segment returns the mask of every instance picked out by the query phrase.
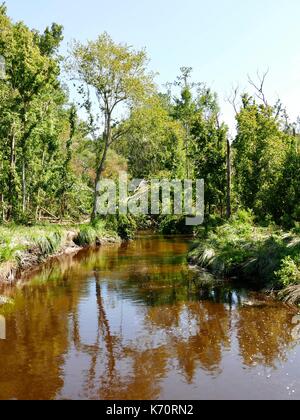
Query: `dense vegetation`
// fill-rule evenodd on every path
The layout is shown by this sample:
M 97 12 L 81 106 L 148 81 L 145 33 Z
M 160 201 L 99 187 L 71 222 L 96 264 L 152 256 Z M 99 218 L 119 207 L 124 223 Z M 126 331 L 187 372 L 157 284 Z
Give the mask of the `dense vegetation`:
M 250 80 L 255 95 L 235 91 L 231 101 L 236 114 L 237 135 L 230 141 L 228 128 L 222 121 L 217 95 L 203 83 L 195 83 L 192 79 L 192 69 L 183 67 L 177 80 L 169 84 L 166 92 L 160 92 L 155 84 L 155 75 L 148 70 L 148 59 L 145 50 L 137 51 L 125 44 L 116 44 L 106 32 L 93 42 L 73 44 L 69 57 L 60 57 L 59 50 L 63 37 L 63 28 L 56 23 L 41 33 L 9 18 L 5 6 L 0 6 L 0 55 L 2 57 L 0 79 L 0 223 L 34 224 L 46 221 L 72 223 L 92 221 L 97 224 L 97 205 L 99 198 L 99 183 L 103 177 L 115 178 L 121 170 L 127 170 L 131 177 L 144 179 L 159 178 L 179 179 L 188 178 L 203 178 L 205 182 L 206 205 L 205 209 L 206 225 L 211 227 L 215 220 L 221 222 L 242 210 L 251 211 L 251 221 L 238 222 L 234 215 L 231 224 L 205 230 L 207 242 L 217 249 L 218 258 L 212 258 L 214 266 L 229 273 L 239 265 L 251 260 L 248 271 L 263 264 L 256 256 L 269 246 L 276 254 L 276 262 L 270 269 L 267 276 L 276 277 L 285 287 L 299 283 L 300 264 L 296 245 L 290 246 L 289 240 L 294 241 L 293 233 L 288 240 L 279 229 L 297 229 L 300 221 L 300 185 L 299 122 L 291 122 L 284 107 L 280 102 L 270 104 L 264 93 L 265 74 L 256 84 Z M 124 237 L 130 237 L 138 222 L 130 218 L 117 216 L 105 221 L 105 228 L 114 230 Z M 155 219 L 158 226 L 165 232 L 173 232 L 183 225 L 177 217 Z M 78 239 L 83 244 L 95 236 L 93 227 L 87 226 Z M 5 238 L 2 234 L 0 255 L 5 254 Z M 81 98 L 77 104 L 72 103 L 70 97 Z
M 286 300 L 293 303 L 299 301 L 299 289 L 292 286 L 299 284 L 300 280 L 299 272 L 300 254 L 300 237 L 295 229 L 288 233 L 275 226 L 263 227 L 254 225 L 252 215 L 244 211 L 240 211 L 227 223 L 214 227 L 205 232 L 199 233 L 199 241 L 189 255 L 190 261 L 210 271 L 220 279 L 223 277 L 236 279 L 236 281 L 249 284 L 253 287 L 261 288 L 263 286 L 269 290 L 276 290 L 288 288 L 289 289 L 280 295 Z

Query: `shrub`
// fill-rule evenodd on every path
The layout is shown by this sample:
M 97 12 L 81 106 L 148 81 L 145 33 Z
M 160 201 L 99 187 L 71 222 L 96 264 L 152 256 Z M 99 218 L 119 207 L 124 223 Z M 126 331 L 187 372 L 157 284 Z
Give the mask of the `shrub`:
M 106 228 L 111 230 L 117 233 L 120 238 L 125 240 L 129 240 L 133 238 L 138 228 L 137 222 L 136 221 L 133 216 L 129 215 L 124 215 L 119 214 L 115 215 L 111 215 L 105 219 L 106 224 Z
M 231 222 L 217 228 L 213 231 L 209 231 L 207 237 L 201 241 L 196 249 L 193 249 L 189 256 L 191 260 L 202 267 L 207 268 L 217 275 L 235 277 L 262 285 L 271 287 L 278 286 L 283 287 L 287 284 L 295 284 L 299 272 L 300 260 L 299 256 L 300 240 L 296 235 L 288 234 L 273 228 L 265 228 L 257 227 L 251 224 L 252 215 L 247 212 L 241 212 Z M 282 261 L 289 256 L 291 260 L 285 260 L 283 266 L 281 266 Z M 278 272 L 277 276 L 274 274 Z
M 82 246 L 82 247 L 96 244 L 97 235 L 94 227 L 90 225 L 86 225 L 81 227 L 77 237 L 75 240 L 75 243 L 80 246 Z
M 6 241 L 6 242 L 0 245 L 0 263 L 2 263 L 8 261 L 13 260 L 15 256 L 17 251 L 21 250 L 21 247 L 18 246 L 14 247 L 11 245 L 9 241 Z
M 59 232 L 55 232 L 47 236 L 37 239 L 35 242 L 39 249 L 41 255 L 44 256 L 51 255 L 58 251 L 60 249 L 62 241 L 62 236 Z
M 186 217 L 184 216 L 180 216 L 172 215 L 174 216 L 169 215 L 171 216 L 163 216 L 160 218 L 159 225 L 159 231 L 163 234 L 167 235 L 176 234 L 192 234 L 193 232 L 193 227 L 189 226 L 186 225 Z
M 294 260 L 289 256 L 286 256 L 282 261 L 280 270 L 275 273 L 277 279 L 280 286 L 287 287 L 300 283 L 300 271 L 298 266 Z
M 128 215 L 128 216 L 123 215 L 119 215 L 118 218 L 118 223 L 117 232 L 119 236 L 123 239 L 127 240 L 133 238 L 137 230 L 137 224 L 135 220 L 132 216 Z

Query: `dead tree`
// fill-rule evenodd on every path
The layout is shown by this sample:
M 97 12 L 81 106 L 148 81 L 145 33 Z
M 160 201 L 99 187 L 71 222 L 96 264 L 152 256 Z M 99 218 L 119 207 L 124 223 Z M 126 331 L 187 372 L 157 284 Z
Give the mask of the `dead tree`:
M 230 95 L 226 98 L 227 101 L 233 108 L 236 116 L 237 114 L 238 116 L 238 107 L 237 100 L 239 93 L 239 89 L 240 91 L 238 84 L 237 86 L 233 87 L 235 86 L 232 87 L 232 91 Z
M 264 72 L 262 76 L 257 71 L 258 83 L 256 83 L 252 80 L 250 76 L 248 74 L 248 81 L 251 86 L 254 87 L 255 91 L 256 91 L 256 95 L 263 103 L 266 107 L 268 107 L 268 103 L 264 90 L 265 82 L 267 77 L 269 73 L 269 69 L 265 72 Z

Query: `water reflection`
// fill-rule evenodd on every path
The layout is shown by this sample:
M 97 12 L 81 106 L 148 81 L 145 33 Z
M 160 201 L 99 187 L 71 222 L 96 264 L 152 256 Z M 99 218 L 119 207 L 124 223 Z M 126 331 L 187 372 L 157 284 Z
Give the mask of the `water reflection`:
M 293 310 L 273 303 L 255 307 L 244 306 L 243 302 L 250 297 L 244 290 L 234 290 L 229 286 L 203 288 L 203 283 L 198 274 L 188 269 L 185 257 L 189 241 L 179 238 L 140 238 L 130 244 L 84 252 L 47 265 L 28 282 L 0 292 L 15 299 L 15 306 L 9 310 L 6 306 L 0 309 L 6 319 L 7 340 L 0 342 L 0 399 L 41 399 L 70 398 L 108 399 L 211 398 L 300 398 L 299 364 L 300 360 L 299 344 L 295 332 L 300 321 Z

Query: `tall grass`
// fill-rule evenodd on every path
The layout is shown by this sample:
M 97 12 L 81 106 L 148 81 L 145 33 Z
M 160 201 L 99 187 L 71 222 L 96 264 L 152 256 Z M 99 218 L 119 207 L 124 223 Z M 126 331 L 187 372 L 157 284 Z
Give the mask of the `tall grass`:
M 57 253 L 68 243 L 67 238 L 68 232 L 72 231 L 77 232 L 76 244 L 80 246 L 92 245 L 100 243 L 101 239 L 105 237 L 117 237 L 116 233 L 107 229 L 104 221 L 96 223 L 94 227 L 90 225 L 74 226 L 63 226 L 47 224 L 41 224 L 36 226 L 30 227 L 14 225 L 4 226 L 0 226 L 0 264 L 9 261 L 13 263 L 15 262 L 19 264 L 24 254 L 33 254 L 39 258 L 43 258 Z
M 68 228 L 64 227 L 47 225 L 41 225 L 33 227 L 27 227 L 12 225 L 8 226 L 0 226 L 0 263 L 8 261 L 17 261 L 22 253 L 35 248 L 41 256 L 45 256 L 50 255 L 58 251 L 62 245 L 62 244 L 65 239 Z
M 43 237 L 36 239 L 35 238 L 35 243 L 37 246 L 39 250 L 39 254 L 42 256 L 46 256 L 54 254 L 59 251 L 63 244 L 64 235 L 60 232 L 55 232 Z
M 273 226 L 269 227 L 259 227 L 254 225 L 250 215 L 244 212 L 235 217 L 230 223 L 226 223 L 213 229 L 199 238 L 199 242 L 189 254 L 189 260 L 219 276 L 237 277 L 242 280 L 257 283 L 263 287 L 269 287 L 277 289 L 282 289 L 295 286 L 300 288 L 300 236 L 295 232 L 285 232 Z M 295 297 L 295 289 L 291 289 L 293 293 Z
M 113 238 L 117 238 L 117 233 L 109 227 L 108 229 L 106 222 L 103 220 L 98 220 L 92 224 L 86 225 L 82 225 L 76 238 L 75 241 L 76 244 L 83 247 L 85 246 L 100 245 L 102 240 L 108 237 Z

